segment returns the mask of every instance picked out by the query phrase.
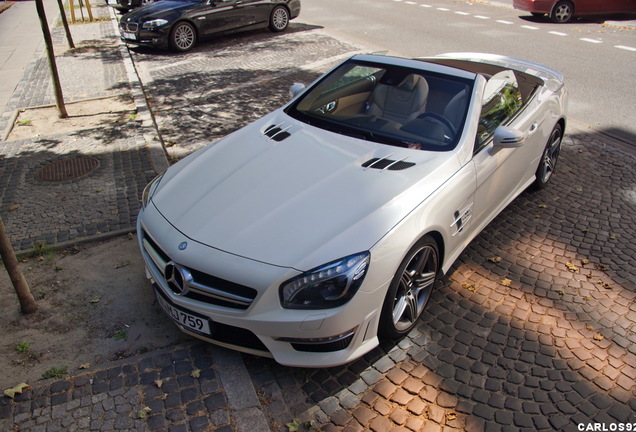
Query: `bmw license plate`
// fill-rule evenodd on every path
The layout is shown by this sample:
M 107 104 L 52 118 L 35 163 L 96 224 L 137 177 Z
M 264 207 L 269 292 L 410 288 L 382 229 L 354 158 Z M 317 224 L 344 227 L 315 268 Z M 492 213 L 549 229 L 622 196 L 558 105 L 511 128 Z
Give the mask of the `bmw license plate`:
M 211 336 L 211 330 L 209 320 L 193 314 L 175 306 L 164 297 L 165 296 L 155 288 L 155 297 L 162 308 L 171 318 L 182 326 L 197 333 L 208 336 Z
M 136 35 L 135 33 L 127 32 L 123 32 L 123 36 L 125 39 L 136 40 Z

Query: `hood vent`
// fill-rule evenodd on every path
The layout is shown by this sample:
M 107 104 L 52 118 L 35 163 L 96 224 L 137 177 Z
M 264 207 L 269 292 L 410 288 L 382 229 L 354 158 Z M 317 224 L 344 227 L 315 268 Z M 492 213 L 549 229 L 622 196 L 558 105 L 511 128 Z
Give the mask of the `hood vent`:
M 289 137 L 290 133 L 286 131 L 291 128 L 291 125 L 283 128 L 284 123 L 276 125 L 271 125 L 266 128 L 264 132 L 264 135 L 269 137 L 269 140 L 273 140 L 279 142 Z
M 403 160 L 394 160 L 386 158 L 374 158 L 369 160 L 362 164 L 362 168 L 372 168 L 382 170 L 395 170 L 393 171 L 408 169 L 416 164 L 412 162 L 406 162 Z

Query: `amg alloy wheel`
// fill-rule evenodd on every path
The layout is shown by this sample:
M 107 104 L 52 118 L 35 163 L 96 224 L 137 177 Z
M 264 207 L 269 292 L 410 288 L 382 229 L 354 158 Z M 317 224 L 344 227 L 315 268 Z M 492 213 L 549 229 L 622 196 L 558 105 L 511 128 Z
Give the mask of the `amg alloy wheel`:
M 197 36 L 194 28 L 189 22 L 179 22 L 171 29 L 169 42 L 172 49 L 177 51 L 184 52 L 190 50 L 195 45 Z
M 290 17 L 288 10 L 282 6 L 276 6 L 273 10 L 270 16 L 270 20 L 269 29 L 274 32 L 281 32 L 285 30 L 289 25 Z
M 416 324 L 430 298 L 436 283 L 440 264 L 437 244 L 431 236 L 425 236 L 410 250 L 400 266 L 390 285 L 383 307 L 380 324 L 380 334 L 386 337 L 393 338 L 400 337 L 408 333 Z
M 536 175 L 535 186 L 538 188 L 543 188 L 549 181 L 554 173 L 560 152 L 563 132 L 560 124 L 557 124 L 550 135 L 537 170 Z

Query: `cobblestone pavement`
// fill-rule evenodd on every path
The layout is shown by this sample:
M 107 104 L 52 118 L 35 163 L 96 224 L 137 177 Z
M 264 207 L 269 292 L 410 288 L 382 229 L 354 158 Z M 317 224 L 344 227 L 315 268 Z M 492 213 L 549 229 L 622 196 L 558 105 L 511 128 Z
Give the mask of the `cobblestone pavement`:
M 167 431 L 287 431 L 299 424 L 298 430 L 359 432 L 418 431 L 580 430 L 602 422 L 608 431 L 636 423 L 636 256 L 635 220 L 636 194 L 635 152 L 571 121 L 556 175 L 545 190 L 524 192 L 469 247 L 436 289 L 419 326 L 401 341 L 387 342 L 362 358 L 345 366 L 323 369 L 287 368 L 267 359 L 244 355 L 195 341 L 109 364 L 98 370 L 42 384 L 13 399 L 0 398 L 0 430 L 41 431 L 114 430 Z M 171 158 L 178 158 L 207 142 L 230 132 L 284 102 L 288 86 L 295 81 L 309 82 L 333 63 L 365 48 L 333 39 L 323 30 L 295 23 L 284 36 L 258 32 L 203 43 L 185 56 L 134 48 L 132 55 Z M 120 212 L 110 199 L 104 200 L 103 209 Z M 138 186 L 132 185 L 122 194 L 129 197 Z M 84 146 L 100 140 L 87 137 Z
M 141 193 L 148 181 L 166 167 L 165 157 L 162 165 L 154 163 L 144 136 L 151 123 L 148 116 L 143 114 L 134 119 L 123 118 L 121 122 L 79 131 L 12 141 L 0 141 L 0 210 L 15 249 L 25 251 L 42 244 L 51 245 L 80 240 L 110 233 L 128 232 L 135 227 Z M 119 43 L 112 21 L 104 20 L 95 23 L 72 25 L 72 33 L 76 48 L 68 51 L 62 27 L 55 27 L 52 32 L 56 53 L 56 60 L 66 105 L 79 101 L 110 97 L 134 99 L 136 90 L 131 87 L 124 59 L 127 52 Z M 47 59 L 41 50 L 27 69 L 6 110 L 0 118 L 0 130 L 9 130 L 17 109 L 55 104 Z M 36 179 L 35 172 L 49 163 L 75 156 L 90 156 L 99 167 L 88 175 L 74 180 L 47 182 Z M 93 8 L 97 16 L 110 17 L 109 7 L 104 5 Z

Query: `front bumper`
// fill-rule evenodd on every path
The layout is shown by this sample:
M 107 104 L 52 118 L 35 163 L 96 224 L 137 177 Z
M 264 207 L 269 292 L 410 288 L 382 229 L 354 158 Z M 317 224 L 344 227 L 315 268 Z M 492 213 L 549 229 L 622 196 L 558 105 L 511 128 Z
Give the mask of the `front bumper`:
M 209 320 L 211 334 L 201 333 L 176 322 L 182 331 L 209 342 L 252 354 L 271 357 L 283 365 L 306 367 L 328 367 L 347 363 L 363 355 L 378 345 L 377 328 L 382 302 L 377 301 L 377 293 L 359 291 L 350 302 L 338 308 L 322 310 L 294 310 L 281 308 L 278 292 L 279 284 L 300 273 L 295 270 L 254 261 L 211 248 L 187 238 L 168 223 L 153 205 L 149 204 L 140 214 L 138 221 L 138 239 L 148 276 L 156 287 L 157 293 L 178 310 Z M 192 271 L 194 278 L 192 295 L 178 295 L 166 279 L 165 269 L 169 262 Z M 365 278 L 365 284 L 374 282 Z M 220 287 L 223 292 L 215 291 Z
M 167 47 L 168 45 L 169 28 L 150 30 L 139 29 L 136 23 L 134 29 L 129 27 L 132 24 L 120 24 L 119 29 L 122 42 L 143 46 L 162 47 Z

